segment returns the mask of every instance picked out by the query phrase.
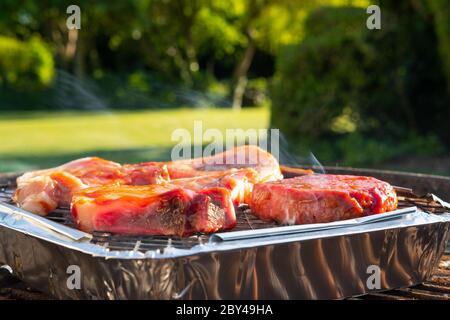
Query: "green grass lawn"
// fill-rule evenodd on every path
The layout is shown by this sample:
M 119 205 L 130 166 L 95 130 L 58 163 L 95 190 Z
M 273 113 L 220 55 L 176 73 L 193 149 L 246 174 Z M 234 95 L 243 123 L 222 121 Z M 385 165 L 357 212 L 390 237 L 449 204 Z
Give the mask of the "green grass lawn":
M 215 128 L 221 131 L 234 128 L 248 129 L 253 128 L 267 128 L 269 124 L 269 108 L 246 108 L 239 112 L 228 109 L 186 109 L 182 109 L 103 113 L 85 112 L 32 112 L 0 113 L 0 172 L 26 171 L 31 169 L 51 167 L 81 157 L 94 155 L 120 162 L 133 162 L 169 160 L 172 146 L 178 141 L 171 141 L 172 132 L 178 128 L 185 128 L 192 133 L 195 121 L 199 120 L 203 121 L 203 130 Z M 418 158 L 411 155 L 405 155 L 406 159 L 375 165 L 379 168 L 450 175 L 449 157 Z
M 96 155 L 119 161 L 127 161 L 131 162 L 168 159 L 171 147 L 178 142 L 171 140 L 172 132 L 178 128 L 184 128 L 193 133 L 194 121 L 201 120 L 203 124 L 203 130 L 214 128 L 221 130 L 236 128 L 267 128 L 269 121 L 269 110 L 265 108 L 247 108 L 240 111 L 235 111 L 228 109 L 189 109 L 185 109 L 103 113 L 77 112 L 63 112 L 45 113 L 41 112 L 21 113 L 0 113 L 0 171 L 21 171 L 33 168 L 46 167 L 87 155 Z

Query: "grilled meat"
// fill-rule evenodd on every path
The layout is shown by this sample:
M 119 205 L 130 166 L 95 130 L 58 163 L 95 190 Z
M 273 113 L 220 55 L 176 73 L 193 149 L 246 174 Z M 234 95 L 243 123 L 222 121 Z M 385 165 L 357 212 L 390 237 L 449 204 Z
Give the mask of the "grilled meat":
M 162 185 L 134 186 L 106 186 L 86 189 L 76 194 L 73 198 L 71 209 L 74 218 L 80 229 L 89 232 L 96 230 L 127 234 L 177 235 L 184 236 L 199 232 L 208 233 L 233 228 L 236 223 L 236 217 L 229 190 L 224 188 L 212 188 L 196 191 L 168 184 Z
M 231 190 L 234 203 L 240 203 L 248 199 L 252 183 L 260 181 L 270 181 L 282 178 L 277 160 L 270 154 L 255 146 L 241 146 L 212 157 L 173 161 L 168 163 L 160 162 L 149 162 L 138 164 L 127 164 L 123 165 L 110 161 L 95 157 L 76 160 L 55 168 L 26 173 L 17 179 L 17 189 L 13 199 L 17 204 L 26 210 L 42 215 L 46 215 L 57 207 L 69 205 L 74 193 L 89 187 L 108 185 L 145 185 L 166 183 L 172 179 L 189 178 L 194 179 L 175 182 L 179 185 L 188 185 L 197 190 L 204 187 L 221 186 Z M 233 173 L 228 179 L 226 176 L 231 168 L 251 168 L 254 173 Z
M 168 162 L 167 166 L 171 179 L 185 178 L 190 177 L 196 177 L 214 172 L 227 170 L 235 168 L 253 168 L 259 175 L 261 181 L 270 181 L 282 179 L 282 175 L 280 169 L 277 159 L 271 154 L 257 146 L 251 145 L 246 145 L 230 149 L 210 157 L 198 158 Z M 311 172 L 305 169 L 306 174 Z
M 236 205 L 247 203 L 251 200 L 251 194 L 253 185 L 261 180 L 258 173 L 254 169 L 248 168 L 242 169 L 232 169 L 224 171 L 212 172 L 197 177 L 176 179 L 171 181 L 171 184 L 184 187 L 188 189 L 198 191 L 207 188 L 221 187 L 230 190 L 230 195 L 233 202 Z
M 353 218 L 395 210 L 397 206 L 397 198 L 393 187 L 387 183 L 371 177 L 366 177 L 343 175 L 325 175 L 315 174 L 271 182 L 255 184 L 253 188 L 251 204 L 252 213 L 264 220 L 274 220 L 283 224 L 300 224 L 328 222 Z
M 61 206 L 69 206 L 74 193 L 91 186 L 112 185 L 138 185 L 160 183 L 169 180 L 167 169 L 165 165 L 161 163 L 151 162 L 134 165 L 121 165 L 117 163 L 99 158 L 94 157 L 90 157 L 73 161 L 55 168 L 30 172 L 20 176 L 17 180 L 17 188 L 13 198 L 16 203 L 24 209 L 37 214 L 44 215 Z

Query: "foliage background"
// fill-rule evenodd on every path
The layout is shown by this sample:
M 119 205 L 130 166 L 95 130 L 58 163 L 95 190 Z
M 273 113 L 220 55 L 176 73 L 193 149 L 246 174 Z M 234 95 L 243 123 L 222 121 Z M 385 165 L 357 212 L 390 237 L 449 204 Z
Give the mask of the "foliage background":
M 198 121 L 203 119 L 224 129 L 238 123 L 246 128 L 279 127 L 287 144 L 283 145 L 293 155 L 294 162 L 301 163 L 313 153 L 323 164 L 367 166 L 450 174 L 450 136 L 447 123 L 450 115 L 450 3 L 445 0 L 364 1 L 336 0 L 134 0 L 118 1 L 96 0 L 2 0 L 0 4 L 0 134 L 0 170 L 7 171 L 52 165 L 68 158 L 86 154 L 105 154 L 119 160 L 139 161 L 151 155 L 134 150 L 158 147 L 167 150 L 171 145 L 169 127 L 192 127 L 190 109 Z M 366 9 L 369 4 L 379 4 L 382 12 L 382 30 L 366 29 Z M 81 9 L 81 30 L 68 30 L 66 7 L 76 3 Z M 66 123 L 66 133 L 63 127 L 55 131 L 56 123 Z M 140 134 L 133 133 L 136 126 L 145 126 Z M 95 126 L 84 126 L 94 120 Z

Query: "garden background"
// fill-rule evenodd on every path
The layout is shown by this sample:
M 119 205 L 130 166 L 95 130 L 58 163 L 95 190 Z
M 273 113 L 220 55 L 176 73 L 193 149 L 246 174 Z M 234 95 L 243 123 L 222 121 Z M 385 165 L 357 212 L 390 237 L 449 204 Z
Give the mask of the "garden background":
M 168 159 L 172 145 L 171 134 L 177 128 L 193 129 L 194 120 L 202 120 L 205 128 L 278 128 L 282 131 L 283 150 L 289 153 L 291 163 L 303 164 L 314 159 L 325 165 L 372 167 L 450 175 L 450 3 L 445 0 L 360 1 L 316 0 L 185 0 L 70 1 L 58 0 L 2 0 L 0 6 L 0 171 L 18 171 L 50 166 L 86 155 L 97 155 L 123 162 L 131 162 Z M 376 3 L 381 9 L 381 30 L 370 30 L 366 27 L 367 7 Z M 66 8 L 73 3 L 81 7 L 81 29 L 68 30 Z

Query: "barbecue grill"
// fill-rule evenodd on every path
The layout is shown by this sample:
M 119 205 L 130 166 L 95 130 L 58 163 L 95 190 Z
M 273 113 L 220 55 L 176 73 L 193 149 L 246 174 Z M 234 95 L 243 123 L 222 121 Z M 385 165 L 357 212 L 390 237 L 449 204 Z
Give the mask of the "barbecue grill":
M 439 259 L 445 249 L 449 222 L 446 204 L 433 195 L 417 196 L 411 189 L 396 187 L 399 198 L 399 217 L 403 217 L 416 207 L 418 213 L 428 213 L 404 228 L 394 227 L 397 222 L 382 221 L 352 226 L 342 229 L 306 230 L 299 239 L 298 229 L 281 228 L 274 223 L 263 222 L 252 215 L 248 207 L 243 206 L 237 211 L 238 225 L 232 232 L 216 235 L 197 235 L 186 238 L 155 236 L 127 236 L 101 232 L 95 232 L 83 241 L 102 249 L 91 255 L 86 247 L 82 253 L 64 248 L 59 243 L 50 243 L 10 229 L 0 227 L 0 241 L 11 250 L 5 250 L 3 259 L 12 267 L 15 277 L 28 281 L 32 285 L 52 296 L 60 298 L 297 298 L 341 298 L 366 294 L 363 299 L 449 298 L 450 283 L 449 259 L 446 255 L 439 265 Z M 64 287 L 67 276 L 64 266 L 79 262 L 83 271 L 88 274 L 82 280 L 88 282 L 88 289 L 71 291 Z M 383 280 L 382 288 L 372 291 L 366 288 L 362 277 L 367 276 L 365 268 L 370 261 L 381 264 Z M 0 202 L 11 204 L 11 195 L 14 190 L 14 175 L 5 175 L 0 181 Z M 291 285 L 302 284 L 306 289 L 296 291 L 295 287 L 289 285 L 291 275 L 284 275 L 291 267 L 302 268 L 302 263 L 308 265 L 308 260 L 312 260 L 310 268 L 318 268 L 318 272 L 310 270 L 296 270 L 301 276 L 300 281 Z M 50 214 L 47 219 L 70 228 L 75 227 L 67 208 L 61 208 Z M 13 287 L 21 285 L 9 278 L 13 286 L 6 294 L 13 297 L 18 293 L 36 295 Z M 425 221 L 430 213 L 434 217 L 447 217 L 443 220 Z M 251 237 L 242 244 L 237 237 L 240 233 Z M 414 285 L 414 287 L 384 292 L 378 291 Z M 263 278 L 280 283 L 262 284 Z M 95 275 L 101 273 L 108 279 L 94 279 Z M 284 170 L 285 176 L 295 175 L 295 171 Z M 242 287 L 238 288 L 226 276 L 230 276 Z M 259 232 L 262 236 L 252 240 L 251 236 Z M 54 266 L 45 265 L 45 261 L 54 261 Z M 218 245 L 214 250 L 199 249 L 213 246 Z M 289 265 L 280 261 L 281 257 L 288 260 Z M 439 269 L 430 277 L 436 265 Z M 397 174 L 399 181 L 406 178 Z M 392 179 L 385 179 L 394 184 L 398 184 Z M 135 290 L 140 286 L 145 286 L 143 290 Z M 379 171 L 378 175 L 388 173 Z

